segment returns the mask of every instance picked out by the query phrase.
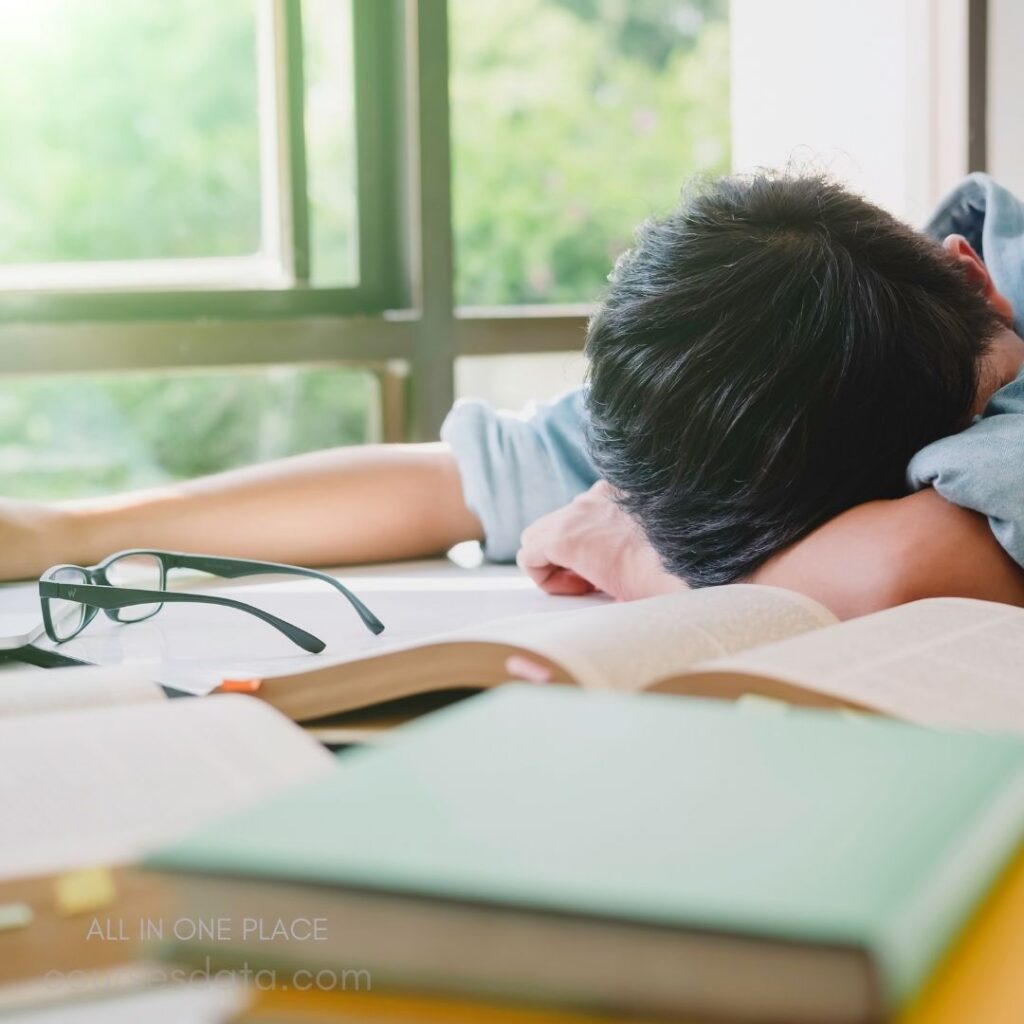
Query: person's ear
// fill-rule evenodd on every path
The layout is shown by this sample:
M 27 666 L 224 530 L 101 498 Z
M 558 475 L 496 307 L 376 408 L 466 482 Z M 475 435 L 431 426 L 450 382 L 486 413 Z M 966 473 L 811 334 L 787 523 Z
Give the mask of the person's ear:
M 952 233 L 943 240 L 942 246 L 947 255 L 957 262 L 969 282 L 981 291 L 986 299 L 1000 317 L 1007 321 L 1012 322 L 1014 318 L 1014 311 L 1011 302 L 997 289 L 985 264 L 980 256 L 973 248 L 964 236 Z

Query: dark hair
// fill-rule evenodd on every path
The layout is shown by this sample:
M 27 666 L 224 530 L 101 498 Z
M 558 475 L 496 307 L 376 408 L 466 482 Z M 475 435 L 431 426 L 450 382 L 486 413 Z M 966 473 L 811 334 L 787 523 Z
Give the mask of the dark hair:
M 982 294 L 934 240 L 919 234 L 876 206 L 823 178 L 761 174 L 719 179 L 685 200 L 671 216 L 641 226 L 633 249 L 620 260 L 588 332 L 590 447 L 601 474 L 623 493 L 623 506 L 638 519 L 667 569 L 696 586 L 735 581 L 830 517 L 861 502 L 906 494 L 906 463 L 921 447 L 968 425 L 980 364 L 998 322 Z

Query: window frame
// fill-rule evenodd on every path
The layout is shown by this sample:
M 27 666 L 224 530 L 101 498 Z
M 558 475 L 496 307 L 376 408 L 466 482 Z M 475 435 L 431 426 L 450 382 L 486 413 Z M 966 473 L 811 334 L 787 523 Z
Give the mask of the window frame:
M 266 0 L 274 11 L 281 135 L 287 160 L 282 172 L 290 192 L 288 233 L 295 284 L 291 287 L 172 291 L 0 292 L 0 373 L 67 373 L 284 364 L 359 364 L 380 374 L 385 440 L 433 438 L 454 397 L 454 361 L 460 356 L 572 351 L 582 348 L 590 305 L 458 309 L 454 304 L 448 87 L 448 0 L 352 0 L 360 281 L 355 288 L 318 288 L 308 285 L 308 225 L 303 214 L 305 187 L 301 0 Z M 987 0 L 968 0 L 972 35 L 966 70 L 975 87 L 967 118 L 973 168 L 983 168 L 984 95 L 976 84 L 984 78 L 987 61 L 983 32 Z
M 73 282 L 67 287 L 10 288 L 0 294 L 0 323 L 192 318 L 372 313 L 403 304 L 404 298 L 393 265 L 399 241 L 395 215 L 395 135 L 377 126 L 396 124 L 395 93 L 392 73 L 395 4 L 352 0 L 355 108 L 357 141 L 358 281 L 353 286 L 317 287 L 311 286 L 304 115 L 304 81 L 301 0 L 257 0 L 259 85 L 263 119 L 260 126 L 263 252 L 234 257 L 40 264 L 33 267 Z M 14 270 L 26 278 L 34 265 L 18 265 Z M 138 268 L 137 275 L 116 276 L 122 268 Z
M 456 308 L 454 304 L 448 78 L 448 0 L 352 0 L 360 280 L 354 288 L 316 288 L 309 283 L 301 0 L 265 0 L 273 14 L 277 124 L 280 167 L 282 253 L 293 282 L 281 287 L 0 291 L 0 374 L 75 373 L 269 365 L 360 365 L 376 371 L 381 381 L 385 440 L 433 438 L 454 398 L 455 360 L 460 356 L 580 350 L 590 306 Z

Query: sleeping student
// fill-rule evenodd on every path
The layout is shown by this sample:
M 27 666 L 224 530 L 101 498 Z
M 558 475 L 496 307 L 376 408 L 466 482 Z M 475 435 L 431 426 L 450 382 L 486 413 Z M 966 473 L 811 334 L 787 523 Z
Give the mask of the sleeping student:
M 943 202 L 921 234 L 843 187 L 818 176 L 763 175 L 722 178 L 688 192 L 674 214 L 641 226 L 634 247 L 620 259 L 587 333 L 588 385 L 517 418 L 472 401 L 455 405 L 436 444 L 370 446 L 322 451 L 151 490 L 53 505 L 0 499 L 0 576 L 32 576 L 58 561 L 89 564 L 120 548 L 139 546 L 190 550 L 303 564 L 333 565 L 435 554 L 462 540 L 481 540 L 488 558 L 519 562 L 545 589 L 569 594 L 600 588 L 621 599 L 743 580 L 785 585 L 820 600 L 844 617 L 927 596 L 956 595 L 1024 602 L 1024 204 L 983 174 L 972 175 Z

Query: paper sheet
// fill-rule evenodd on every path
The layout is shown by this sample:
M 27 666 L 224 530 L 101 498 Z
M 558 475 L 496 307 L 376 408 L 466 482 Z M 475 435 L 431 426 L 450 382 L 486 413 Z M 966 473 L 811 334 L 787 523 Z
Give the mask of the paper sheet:
M 43 621 L 37 583 L 29 583 L 0 584 L 0 650 L 15 648 L 31 642 L 43 633 Z
M 0 717 L 13 715 L 166 700 L 164 692 L 152 679 L 152 670 L 140 665 L 125 666 L 73 667 L 50 670 L 31 668 L 0 672 Z

